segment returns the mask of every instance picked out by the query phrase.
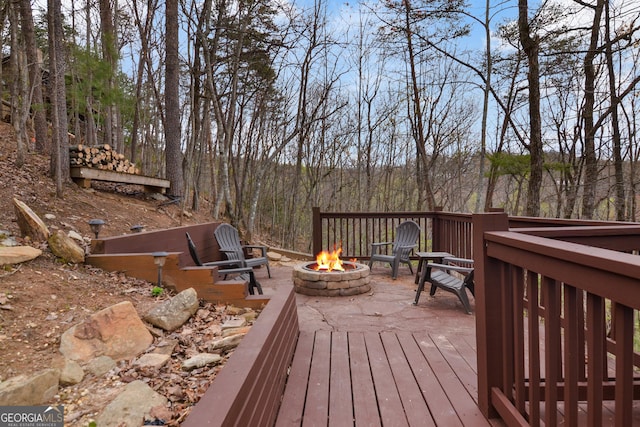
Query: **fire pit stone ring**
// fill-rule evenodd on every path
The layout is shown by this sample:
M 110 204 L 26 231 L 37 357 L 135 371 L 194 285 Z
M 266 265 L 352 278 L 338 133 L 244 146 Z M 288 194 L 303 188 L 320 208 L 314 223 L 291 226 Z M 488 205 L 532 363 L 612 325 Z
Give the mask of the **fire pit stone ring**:
M 352 296 L 370 291 L 370 270 L 367 265 L 351 262 L 343 262 L 346 271 L 317 271 L 312 268 L 316 263 L 301 264 L 294 267 L 292 275 L 295 289 L 296 292 L 311 296 Z

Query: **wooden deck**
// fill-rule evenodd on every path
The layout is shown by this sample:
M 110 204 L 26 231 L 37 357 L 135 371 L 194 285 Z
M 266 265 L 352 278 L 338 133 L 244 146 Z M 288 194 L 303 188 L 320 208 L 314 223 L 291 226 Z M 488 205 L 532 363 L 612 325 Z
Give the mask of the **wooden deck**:
M 477 384 L 475 339 L 473 334 L 448 336 L 431 333 L 389 332 L 338 332 L 324 331 L 308 332 L 303 331 L 300 335 L 278 417 L 275 426 L 439 426 L 491 426 L 477 407 Z

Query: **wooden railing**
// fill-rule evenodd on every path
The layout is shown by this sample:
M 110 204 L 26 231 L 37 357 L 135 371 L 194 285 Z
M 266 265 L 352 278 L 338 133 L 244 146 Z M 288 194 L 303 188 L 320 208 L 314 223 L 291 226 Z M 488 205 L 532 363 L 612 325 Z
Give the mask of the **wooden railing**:
M 392 212 L 388 213 L 376 212 L 322 212 L 317 208 L 313 208 L 313 255 L 323 250 L 331 250 L 336 246 L 342 246 L 342 257 L 346 259 L 368 259 L 371 254 L 371 244 L 375 242 L 389 242 L 394 240 L 395 230 L 400 223 L 407 220 L 413 220 L 420 225 L 422 232 L 415 252 L 422 251 L 446 251 L 461 257 L 471 257 L 471 216 L 467 214 L 446 213 L 437 210 L 428 212 Z
M 473 231 L 471 214 L 444 212 L 440 209 L 432 211 L 397 212 L 322 212 L 317 208 L 313 208 L 313 236 L 312 248 L 314 256 L 323 250 L 331 250 L 336 246 L 342 245 L 342 258 L 369 259 L 371 252 L 371 243 L 393 241 L 396 227 L 405 220 L 413 220 L 420 225 L 422 232 L 416 251 L 442 251 L 466 258 L 473 258 L 473 248 L 472 241 Z M 521 229 L 578 227 L 583 230 L 587 227 L 603 226 L 607 227 L 620 226 L 622 223 L 587 220 L 570 220 L 550 218 L 516 217 L 509 217 L 509 227 Z M 493 213 L 500 213 L 500 209 Z
M 395 226 L 407 218 L 420 223 L 423 231 L 418 250 L 445 251 L 475 260 L 476 293 L 475 297 L 478 362 L 478 390 L 479 406 L 487 418 L 501 417 L 509 425 L 602 425 L 606 419 L 614 419 L 617 426 L 633 425 L 633 408 L 640 398 L 640 354 L 634 350 L 634 340 L 640 333 L 634 331 L 635 317 L 640 309 L 640 247 L 640 224 L 539 218 L 511 217 L 499 212 L 474 215 L 445 213 L 441 211 L 390 213 L 322 213 L 314 208 L 314 250 L 321 250 L 336 242 L 342 242 L 345 257 L 368 258 L 370 243 L 374 241 L 392 241 Z
M 570 227 L 563 229 L 509 229 L 509 220 L 505 214 L 483 214 L 473 216 L 475 262 L 479 405 L 486 417 L 500 416 L 510 425 L 602 425 L 605 418 L 614 419 L 617 426 L 633 425 L 633 401 L 640 398 L 640 385 L 637 368 L 638 354 L 634 352 L 634 312 L 640 308 L 640 256 L 604 248 L 634 251 L 640 248 L 640 225 Z

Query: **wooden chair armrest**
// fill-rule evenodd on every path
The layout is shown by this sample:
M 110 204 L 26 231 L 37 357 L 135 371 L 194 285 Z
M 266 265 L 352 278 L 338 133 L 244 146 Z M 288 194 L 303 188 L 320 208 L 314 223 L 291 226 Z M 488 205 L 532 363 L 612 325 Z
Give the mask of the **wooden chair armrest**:
M 472 272 L 475 269 L 471 267 L 463 267 L 454 265 L 450 265 L 434 263 L 429 263 L 427 264 L 426 265 L 427 269 L 434 268 L 441 270 L 445 270 L 454 271 L 467 274 Z
M 460 263 L 465 264 L 472 265 L 474 264 L 474 260 L 473 259 L 469 259 L 456 257 L 445 257 L 442 262 L 447 262 Z
M 266 257 L 266 246 L 262 245 L 243 245 L 243 248 L 252 249 L 260 249 L 261 253 L 263 257 Z
M 371 244 L 373 245 L 371 246 L 373 246 L 377 247 L 391 244 L 394 242 L 375 242 Z
M 250 267 L 245 267 L 243 266 L 243 262 L 238 260 L 222 260 L 220 261 L 215 261 L 203 263 L 202 266 L 235 266 L 238 268 L 245 268 L 250 269 Z

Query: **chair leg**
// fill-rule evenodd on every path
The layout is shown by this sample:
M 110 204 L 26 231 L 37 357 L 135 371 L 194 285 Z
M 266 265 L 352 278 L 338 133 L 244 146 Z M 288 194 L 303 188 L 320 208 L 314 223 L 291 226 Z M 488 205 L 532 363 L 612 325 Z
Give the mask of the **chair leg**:
M 415 299 L 413 305 L 417 305 L 420 297 L 420 295 L 424 288 L 425 279 L 426 273 L 426 268 L 422 273 L 422 274 L 419 280 Z
M 437 285 L 432 283 L 430 290 L 430 296 L 434 296 L 437 289 Z
M 249 274 L 249 281 L 248 288 L 250 295 L 254 295 L 255 293 L 254 288 L 258 290 L 258 294 L 262 295 L 263 294 L 263 290 L 259 281 L 255 278 L 255 274 L 251 271 Z
M 457 296 L 458 296 L 467 314 L 472 314 L 472 313 L 469 300 L 464 286 L 460 290 L 456 292 Z
M 258 290 L 258 294 L 263 295 L 263 290 L 260 283 L 256 280 L 254 285 L 257 289 Z
M 393 262 L 392 265 L 392 278 L 394 281 L 397 277 L 400 261 L 397 257 Z
M 411 263 L 411 260 L 410 259 L 407 261 L 406 262 L 409 268 L 412 275 L 413 275 L 413 271 Z
M 268 273 L 268 277 L 271 278 L 271 276 L 270 267 L 268 263 L 267 262 L 266 266 Z M 261 291 L 260 293 L 262 293 Z

